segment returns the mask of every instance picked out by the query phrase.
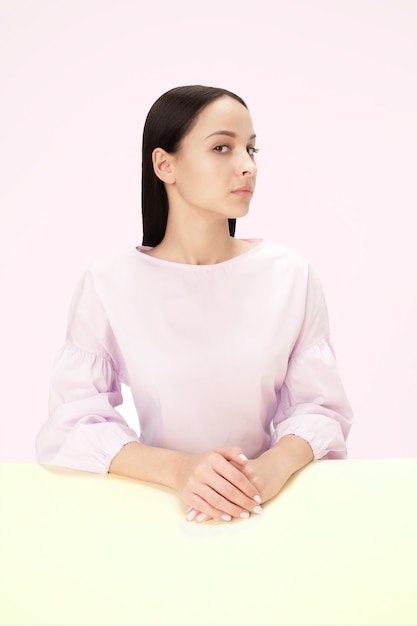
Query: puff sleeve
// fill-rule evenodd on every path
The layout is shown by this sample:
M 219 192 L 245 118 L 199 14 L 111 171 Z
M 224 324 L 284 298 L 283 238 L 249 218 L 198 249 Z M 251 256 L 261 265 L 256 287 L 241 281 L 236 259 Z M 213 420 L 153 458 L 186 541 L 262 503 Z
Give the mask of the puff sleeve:
M 121 363 L 117 355 L 117 346 L 102 304 L 96 293 L 93 275 L 87 270 L 77 287 L 71 303 L 65 344 L 56 357 L 52 372 L 49 399 L 49 418 L 38 433 L 36 440 L 36 454 L 38 462 L 98 473 L 106 473 L 113 458 L 127 442 L 140 440 L 137 433 L 130 428 L 115 407 L 122 404 L 120 368 Z
M 278 408 L 273 420 L 273 431 L 272 445 L 276 444 L 284 435 L 295 434 L 306 440 L 312 448 L 315 458 L 341 459 L 346 458 L 346 440 L 351 427 L 353 413 L 340 377 L 335 355 L 330 337 L 327 307 L 319 279 L 315 271 L 309 265 L 304 317 L 302 326 L 289 360 L 285 379 L 278 393 Z

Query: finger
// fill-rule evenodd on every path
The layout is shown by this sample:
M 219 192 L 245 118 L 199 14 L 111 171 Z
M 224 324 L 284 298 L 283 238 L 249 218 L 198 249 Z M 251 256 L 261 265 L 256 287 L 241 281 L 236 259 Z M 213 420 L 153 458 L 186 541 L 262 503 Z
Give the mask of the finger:
M 194 494 L 199 509 L 214 519 L 219 519 L 225 521 L 230 521 L 234 518 L 241 518 L 246 519 L 250 517 L 251 512 L 235 505 L 223 497 L 218 494 L 209 487 L 206 486 L 201 489 L 201 495 Z M 262 511 L 258 504 L 253 508 L 253 502 L 251 507 L 253 513 L 261 513 Z
M 186 512 L 186 517 L 187 521 L 195 521 L 200 523 L 204 521 L 209 521 L 210 519 L 214 519 L 215 522 L 219 521 L 218 518 L 211 518 L 210 516 L 192 507 L 189 507 Z
M 195 508 L 191 507 L 189 507 L 186 512 L 186 517 L 187 521 L 193 521 L 198 514 L 198 512 Z
M 209 484 L 205 485 L 200 488 L 199 493 L 210 506 L 224 513 L 233 517 L 239 517 L 246 518 L 252 513 L 260 513 L 263 511 L 259 505 L 257 494 L 252 498 L 248 496 L 230 482 L 219 475 L 214 475 L 210 480 Z
M 207 514 L 203 513 L 192 507 L 189 507 L 186 512 L 186 517 L 187 521 L 194 521 L 199 522 L 208 521 L 211 519 Z M 217 519 L 214 521 L 218 521 Z
M 240 466 L 245 465 L 248 461 L 248 459 L 240 447 L 231 447 L 227 448 L 219 448 L 215 450 L 227 460 L 236 463 Z
M 219 455 L 213 462 L 213 468 L 218 475 L 222 477 L 237 489 L 248 499 L 246 503 L 248 505 L 244 508 L 247 508 L 253 500 L 259 505 L 262 501 L 261 495 L 258 490 L 248 477 L 232 463 L 228 461 L 223 457 Z M 211 486 L 217 490 L 215 485 Z M 243 502 L 241 499 L 239 503 Z M 221 490 L 220 493 L 224 493 Z
M 217 509 L 209 504 L 204 498 L 197 494 L 193 494 L 193 498 L 197 504 L 195 508 L 203 512 L 207 515 L 207 519 L 213 519 L 217 521 L 221 520 L 227 522 L 231 521 L 233 516 L 232 515 L 221 510 Z M 206 487 L 205 495 L 209 497 L 211 495 L 208 493 L 210 489 Z M 246 511 L 244 516 L 249 516 Z M 192 517 L 195 519 L 195 516 Z

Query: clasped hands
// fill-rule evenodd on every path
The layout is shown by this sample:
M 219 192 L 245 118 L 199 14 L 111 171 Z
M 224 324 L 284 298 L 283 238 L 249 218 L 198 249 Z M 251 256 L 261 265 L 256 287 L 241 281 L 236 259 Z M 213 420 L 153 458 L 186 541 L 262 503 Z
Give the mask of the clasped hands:
M 263 455 L 256 459 L 248 460 L 239 447 L 228 447 L 213 450 L 200 454 L 185 455 L 179 467 L 177 477 L 177 489 L 184 502 L 189 505 L 186 515 L 187 520 L 200 522 L 207 521 L 211 519 L 229 521 L 233 518 L 247 518 L 253 513 L 258 514 L 262 513 L 261 504 L 277 494 L 287 478 L 271 474 L 271 467 L 267 456 Z
M 270 448 L 254 459 L 247 459 L 240 447 L 228 447 L 215 449 L 199 454 L 192 454 L 150 446 L 134 441 L 127 443 L 114 458 L 109 467 L 109 472 L 142 480 L 147 480 L 161 484 L 176 490 L 188 507 L 186 516 L 189 521 L 195 520 L 200 522 L 212 519 L 228 521 L 234 518 L 247 518 L 253 513 L 262 513 L 261 505 L 277 495 L 287 481 L 293 474 L 313 460 L 314 456 L 312 447 L 307 441 L 294 433 L 283 436 Z

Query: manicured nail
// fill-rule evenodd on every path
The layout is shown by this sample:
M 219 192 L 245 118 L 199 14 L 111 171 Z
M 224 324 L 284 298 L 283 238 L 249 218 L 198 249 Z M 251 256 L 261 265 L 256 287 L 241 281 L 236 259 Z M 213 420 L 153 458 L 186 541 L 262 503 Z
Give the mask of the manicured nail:
M 249 512 L 245 511 L 243 511 L 240 515 L 241 518 L 249 518 L 250 515 Z
M 224 514 L 221 516 L 224 521 L 229 521 L 231 520 L 231 516 L 227 514 Z
M 259 514 L 263 513 L 262 512 L 262 508 L 260 506 L 256 506 L 253 508 L 253 512 Z
M 262 500 L 260 496 L 259 495 L 255 495 L 253 499 L 255 499 L 253 500 L 259 504 L 261 504 Z
M 242 453 L 242 454 L 237 455 L 240 457 L 238 458 L 241 458 L 243 460 L 247 461 L 248 459 L 245 454 Z
M 207 519 L 207 515 L 203 513 L 200 513 L 196 518 L 197 521 L 200 522 L 201 522 Z
M 186 518 L 188 521 L 192 521 L 196 515 L 197 512 L 193 509 L 192 508 L 187 512 L 186 517 Z

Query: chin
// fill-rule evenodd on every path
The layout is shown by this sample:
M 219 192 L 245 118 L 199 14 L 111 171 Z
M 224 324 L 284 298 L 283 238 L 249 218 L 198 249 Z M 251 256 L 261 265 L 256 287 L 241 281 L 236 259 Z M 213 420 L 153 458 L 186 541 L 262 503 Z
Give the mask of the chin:
M 230 211 L 229 213 L 228 218 L 237 218 L 246 216 L 249 212 L 249 205 L 246 205 L 235 209 L 234 211 Z

